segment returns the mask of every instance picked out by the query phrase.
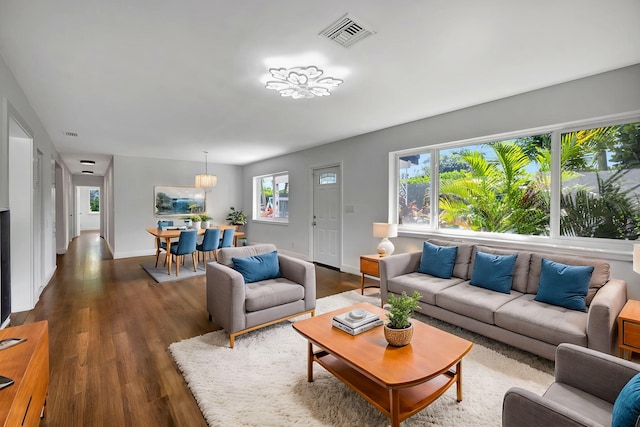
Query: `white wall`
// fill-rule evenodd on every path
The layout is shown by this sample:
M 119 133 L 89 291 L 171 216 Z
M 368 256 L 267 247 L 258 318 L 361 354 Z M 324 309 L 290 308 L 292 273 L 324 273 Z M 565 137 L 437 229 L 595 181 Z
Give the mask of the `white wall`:
M 118 156 L 113 156 L 113 211 L 114 237 L 111 246 L 115 258 L 150 255 L 155 254 L 155 240 L 144 229 L 157 226 L 157 220 L 154 216 L 154 185 L 194 187 L 195 174 L 202 173 L 204 163 Z M 242 200 L 242 167 L 209 163 L 208 171 L 218 176 L 218 184 L 206 197 L 206 206 L 207 214 L 212 217 L 212 224 L 226 224 L 225 218 L 231 206 L 239 207 Z
M 606 73 L 413 122 L 245 166 L 243 182 L 243 208 L 250 214 L 252 199 L 252 177 L 288 169 L 290 182 L 290 213 L 289 224 L 285 226 L 251 222 L 247 226 L 249 240 L 256 242 L 273 242 L 281 249 L 307 259 L 312 258 L 311 221 L 312 198 L 310 172 L 313 167 L 341 163 L 343 168 L 343 207 L 353 207 L 353 213 L 343 212 L 342 271 L 359 273 L 359 255 L 373 252 L 378 242 L 372 235 L 372 222 L 388 221 L 389 199 L 389 152 L 399 150 L 563 123 L 640 110 L 640 64 Z M 628 261 L 612 261 L 612 276 L 629 281 L 629 297 L 640 298 L 640 277 L 631 272 L 630 253 Z M 394 238 L 397 253 L 420 248 L 421 238 Z

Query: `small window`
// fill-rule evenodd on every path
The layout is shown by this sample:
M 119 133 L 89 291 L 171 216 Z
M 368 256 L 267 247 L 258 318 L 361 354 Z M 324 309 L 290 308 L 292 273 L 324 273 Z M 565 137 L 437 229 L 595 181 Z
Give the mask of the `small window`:
M 254 198 L 253 219 L 278 222 L 288 222 L 289 190 L 288 172 L 283 172 L 259 177 L 254 177 Z
M 334 172 L 326 172 L 328 173 L 324 173 L 320 174 L 319 179 L 319 184 L 322 185 L 336 184 L 337 182 L 337 174 Z
M 89 208 L 90 212 L 95 213 L 99 213 L 100 211 L 100 190 L 98 189 L 90 189 L 89 192 Z

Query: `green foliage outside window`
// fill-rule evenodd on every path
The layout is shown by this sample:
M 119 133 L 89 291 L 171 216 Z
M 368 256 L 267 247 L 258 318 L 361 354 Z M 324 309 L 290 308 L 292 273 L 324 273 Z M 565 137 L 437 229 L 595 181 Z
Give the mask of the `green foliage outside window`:
M 551 141 L 551 133 L 451 149 L 439 150 L 439 169 L 438 228 L 456 228 L 479 231 L 533 235 L 550 235 Z M 560 234 L 564 236 L 636 240 L 640 234 L 640 122 L 561 133 L 560 140 L 561 196 L 559 201 L 561 213 Z M 399 158 L 399 223 L 430 224 L 431 156 L 425 153 Z

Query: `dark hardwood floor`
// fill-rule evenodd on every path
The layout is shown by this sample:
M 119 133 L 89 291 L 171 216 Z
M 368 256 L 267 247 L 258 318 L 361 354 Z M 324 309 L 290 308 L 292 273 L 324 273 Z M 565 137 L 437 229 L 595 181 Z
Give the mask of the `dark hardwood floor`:
M 32 311 L 11 314 L 12 326 L 43 320 L 49 321 L 50 359 L 51 375 L 46 415 L 40 426 L 207 426 L 200 411 L 167 349 L 171 343 L 219 329 L 218 325 L 209 321 L 205 305 L 205 278 L 201 277 L 159 284 L 153 281 L 141 267 L 140 263 L 153 257 L 143 257 L 112 260 L 104 242 L 97 233 L 88 232 L 73 240 L 66 254 L 57 258 L 57 271 Z M 360 277 L 317 266 L 317 298 L 361 287 Z M 235 341 L 237 346 L 242 346 L 242 336 Z

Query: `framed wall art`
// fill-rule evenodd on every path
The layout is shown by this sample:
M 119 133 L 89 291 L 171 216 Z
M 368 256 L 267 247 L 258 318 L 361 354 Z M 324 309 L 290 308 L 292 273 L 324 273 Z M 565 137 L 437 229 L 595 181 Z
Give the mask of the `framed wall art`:
M 158 217 L 167 216 L 181 216 L 202 213 L 206 212 L 205 205 L 205 192 L 203 188 L 171 186 L 154 186 L 154 215 Z

